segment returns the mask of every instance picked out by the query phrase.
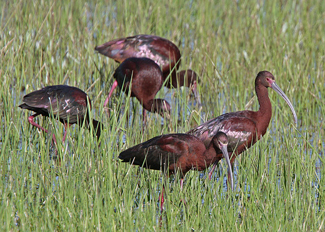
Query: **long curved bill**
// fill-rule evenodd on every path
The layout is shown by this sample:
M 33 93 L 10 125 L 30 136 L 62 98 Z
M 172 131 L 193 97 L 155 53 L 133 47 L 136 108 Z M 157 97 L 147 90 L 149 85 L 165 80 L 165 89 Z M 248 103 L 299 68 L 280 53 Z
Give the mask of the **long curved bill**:
M 296 125 L 297 123 L 297 116 L 293 106 L 288 98 L 278 85 L 274 82 L 271 84 L 271 88 L 277 92 L 286 102 L 289 106 L 293 114 Z
M 226 160 L 228 167 L 228 177 L 230 178 L 231 184 L 231 189 L 234 190 L 233 176 L 232 169 L 229 156 L 227 148 L 227 145 L 223 145 L 221 146 L 221 150 L 223 154 L 223 155 Z

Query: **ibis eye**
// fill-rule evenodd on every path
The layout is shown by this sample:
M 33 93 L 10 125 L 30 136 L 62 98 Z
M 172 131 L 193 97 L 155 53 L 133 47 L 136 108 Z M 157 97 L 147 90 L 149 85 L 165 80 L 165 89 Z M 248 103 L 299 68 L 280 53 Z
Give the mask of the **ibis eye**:
M 274 80 L 270 78 L 267 77 L 266 80 L 269 84 L 269 86 L 270 88 L 273 82 L 274 84 Z

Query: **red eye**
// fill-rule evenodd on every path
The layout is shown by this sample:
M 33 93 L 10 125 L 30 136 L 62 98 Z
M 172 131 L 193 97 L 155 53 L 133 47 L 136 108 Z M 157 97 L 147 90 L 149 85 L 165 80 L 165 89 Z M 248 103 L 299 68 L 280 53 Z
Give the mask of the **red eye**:
M 275 80 L 271 80 L 273 79 L 267 77 L 266 80 L 271 86 L 272 84 L 274 81 Z

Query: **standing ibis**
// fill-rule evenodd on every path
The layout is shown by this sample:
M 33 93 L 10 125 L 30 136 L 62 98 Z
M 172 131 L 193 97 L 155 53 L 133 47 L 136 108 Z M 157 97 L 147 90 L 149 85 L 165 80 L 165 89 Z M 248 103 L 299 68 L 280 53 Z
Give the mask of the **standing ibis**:
M 170 113 L 170 104 L 166 100 L 162 99 L 153 99 L 162 86 L 163 82 L 162 72 L 158 65 L 152 60 L 148 58 L 141 58 L 131 57 L 123 61 L 115 71 L 114 76 L 115 80 L 107 98 L 105 101 L 104 106 L 108 103 L 114 89 L 118 86 L 125 92 L 131 91 L 130 97 L 136 97 L 143 106 L 143 117 L 145 117 L 145 110 L 150 112 L 159 113 L 163 118 L 167 112 L 168 116 Z
M 91 107 L 90 99 L 88 98 L 87 94 L 78 88 L 70 86 L 64 85 L 54 85 L 52 86 L 48 86 L 36 91 L 32 92 L 28 94 L 23 97 L 23 104 L 18 106 L 23 109 L 27 109 L 35 112 L 36 114 L 29 116 L 28 119 L 29 123 L 47 133 L 48 133 L 48 130 L 42 127 L 34 121 L 34 118 L 39 115 L 47 116 L 48 117 L 52 115 L 57 118 L 60 122 L 64 124 L 65 130 L 63 138 L 63 143 L 66 137 L 67 131 L 67 127 L 73 124 L 77 123 L 81 126 L 85 120 L 85 124 L 90 130 L 89 122 L 88 101 Z M 94 131 L 96 134 L 97 138 L 99 138 L 101 133 L 102 125 L 101 123 L 94 119 L 93 118 L 92 123 L 95 129 Z M 53 134 L 53 139 L 55 143 L 57 142 Z
M 177 46 L 169 40 L 157 36 L 149 35 L 137 35 L 134 36 L 113 40 L 95 47 L 95 50 L 101 54 L 109 57 L 120 63 L 126 59 L 132 57 L 146 57 L 153 60 L 161 67 L 163 74 L 163 81 L 165 81 L 170 74 L 172 80 L 166 82 L 166 87 L 171 88 L 177 88 L 179 86 L 191 87 L 199 106 L 201 105 L 200 99 L 197 90 L 197 74 L 190 69 L 177 72 L 181 62 L 181 55 Z
M 242 111 L 227 113 L 206 122 L 186 133 L 197 137 L 205 144 L 206 148 L 216 133 L 222 131 L 227 135 L 228 141 L 228 147 L 229 156 L 233 154 L 230 160 L 232 168 L 236 157 L 244 151 L 256 143 L 265 134 L 272 115 L 272 109 L 270 100 L 268 96 L 268 87 L 274 89 L 288 104 L 294 116 L 295 123 L 297 123 L 297 118 L 296 113 L 291 103 L 285 94 L 275 82 L 274 76 L 269 71 L 262 71 L 257 74 L 255 81 L 255 89 L 260 107 L 258 111 Z M 211 170 L 209 175 L 210 179 L 212 173 L 220 159 L 224 156 L 220 153 Z
M 231 180 L 231 187 L 233 190 L 232 171 L 227 150 L 228 140 L 226 135 L 219 131 L 212 139 L 207 149 L 201 140 L 194 136 L 186 134 L 171 134 L 158 136 L 128 149 L 119 154 L 119 158 L 124 162 L 129 162 L 135 165 L 143 166 L 150 169 L 157 170 L 161 170 L 168 175 L 175 174 L 179 171 L 181 178 L 180 186 L 182 190 L 183 184 L 183 179 L 186 173 L 192 169 L 200 171 L 204 170 L 217 160 L 219 154 L 223 154 L 227 161 L 229 167 L 228 170 L 228 176 Z M 161 207 L 162 207 L 164 200 L 162 190 L 161 201 Z

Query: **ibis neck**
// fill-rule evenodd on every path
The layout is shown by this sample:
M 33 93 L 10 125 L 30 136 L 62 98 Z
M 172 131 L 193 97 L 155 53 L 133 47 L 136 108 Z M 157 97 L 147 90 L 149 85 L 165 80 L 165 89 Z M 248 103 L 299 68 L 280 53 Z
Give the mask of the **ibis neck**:
M 165 114 L 167 113 L 169 116 L 170 112 L 170 106 L 168 102 L 166 100 L 162 99 L 152 99 L 148 101 L 143 103 L 143 107 L 150 112 L 157 113 L 163 117 L 167 116 Z
M 258 111 L 257 112 L 257 121 L 258 121 L 257 125 L 259 134 L 264 135 L 269 124 L 272 114 L 272 108 L 270 100 L 268 94 L 268 90 L 265 86 L 261 85 L 256 85 L 256 87 L 255 87 L 258 100 L 260 107 Z
M 204 154 L 205 154 L 205 160 L 207 165 L 209 165 L 215 162 L 217 158 L 217 155 L 216 150 L 214 145 L 213 140 L 212 140 L 209 145 L 207 149 Z
M 170 70 L 169 69 L 163 72 L 163 74 L 164 81 L 169 77 L 170 79 L 167 80 L 165 84 L 166 87 L 169 88 L 177 88 L 177 84 L 179 79 L 180 79 L 178 74 L 175 69 L 170 73 Z M 184 77 L 182 77 L 182 83 L 184 82 Z M 181 87 L 183 85 L 181 84 L 180 84 Z M 170 77 L 169 76 L 170 74 Z
M 196 73 L 193 71 L 189 69 L 187 70 L 183 70 L 178 72 L 175 70 L 173 70 L 171 74 L 169 72 L 167 72 L 163 74 L 165 80 L 167 78 L 169 74 L 170 74 L 171 82 L 169 81 L 166 82 L 166 87 L 171 88 L 178 88 L 178 86 L 181 86 L 190 87 L 196 79 Z

